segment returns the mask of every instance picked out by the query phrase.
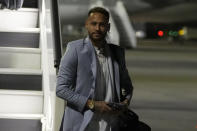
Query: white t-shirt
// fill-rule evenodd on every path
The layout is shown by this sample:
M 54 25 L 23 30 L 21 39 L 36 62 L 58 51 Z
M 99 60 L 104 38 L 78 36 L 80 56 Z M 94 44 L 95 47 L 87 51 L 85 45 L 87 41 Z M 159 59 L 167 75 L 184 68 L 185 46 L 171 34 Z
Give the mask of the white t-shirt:
M 94 96 L 94 100 L 97 101 L 113 102 L 114 93 L 113 84 L 113 80 L 111 77 L 109 66 L 109 64 L 113 64 L 109 62 L 109 57 L 111 57 L 110 52 L 110 50 L 107 44 L 106 44 L 104 49 L 98 49 L 96 46 L 95 49 L 97 58 L 97 76 L 95 92 Z M 117 124 L 117 116 L 110 114 L 101 113 L 95 112 L 92 119 L 91 120 L 85 131 L 111 131 L 111 127 L 116 124 Z

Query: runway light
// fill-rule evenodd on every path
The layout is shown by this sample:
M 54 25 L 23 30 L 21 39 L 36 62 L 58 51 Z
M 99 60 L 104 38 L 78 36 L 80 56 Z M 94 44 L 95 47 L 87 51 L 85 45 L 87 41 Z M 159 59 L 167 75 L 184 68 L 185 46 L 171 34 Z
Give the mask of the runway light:
M 164 34 L 165 33 L 161 30 L 160 30 L 157 32 L 158 36 L 162 37 Z
M 169 36 L 177 37 L 178 36 L 178 32 L 176 31 L 169 31 L 168 35 L 169 33 Z
M 186 32 L 182 29 L 181 28 L 178 32 L 180 36 L 183 36 L 185 33 Z
M 144 38 L 146 35 L 144 31 L 140 30 L 138 31 L 136 31 L 136 37 L 139 38 Z

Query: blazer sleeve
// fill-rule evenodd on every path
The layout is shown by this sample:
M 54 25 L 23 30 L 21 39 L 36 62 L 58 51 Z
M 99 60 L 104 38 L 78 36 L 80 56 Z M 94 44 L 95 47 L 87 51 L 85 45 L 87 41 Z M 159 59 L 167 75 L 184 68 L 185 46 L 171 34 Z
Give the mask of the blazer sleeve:
M 116 51 L 117 54 L 116 55 L 119 62 L 118 61 L 119 65 L 120 79 L 120 85 L 121 97 L 121 101 L 125 100 L 123 99 L 128 99 L 130 103 L 130 99 L 131 100 L 133 93 L 133 87 L 132 82 L 129 75 L 126 65 L 125 58 L 125 50 L 122 48 L 118 48 L 118 51 Z
M 61 60 L 60 66 L 57 78 L 56 93 L 57 96 L 67 101 L 67 106 L 71 107 L 73 109 L 82 113 L 83 113 L 86 103 L 88 99 L 87 97 L 81 95 L 81 94 L 74 92 L 74 89 L 76 84 L 77 70 L 77 66 L 78 60 L 76 48 L 76 47 L 72 45 L 74 44 L 68 43 L 67 49 L 65 54 L 64 55 Z

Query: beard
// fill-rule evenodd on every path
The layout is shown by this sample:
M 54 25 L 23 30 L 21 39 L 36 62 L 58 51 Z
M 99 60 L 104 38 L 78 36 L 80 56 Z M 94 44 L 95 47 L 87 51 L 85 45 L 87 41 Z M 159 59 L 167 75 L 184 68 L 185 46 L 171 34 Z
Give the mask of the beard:
M 96 42 L 105 40 L 106 35 L 107 33 L 96 32 L 90 33 L 89 31 L 88 35 L 89 34 L 90 39 Z

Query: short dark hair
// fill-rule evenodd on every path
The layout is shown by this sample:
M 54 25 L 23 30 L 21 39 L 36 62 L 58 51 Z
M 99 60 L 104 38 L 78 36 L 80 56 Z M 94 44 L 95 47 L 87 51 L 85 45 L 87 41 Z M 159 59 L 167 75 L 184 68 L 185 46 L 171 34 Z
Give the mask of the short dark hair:
M 91 13 L 100 13 L 104 15 L 105 17 L 106 15 L 106 18 L 109 22 L 109 13 L 105 8 L 99 7 L 95 7 L 91 9 L 90 9 L 88 13 L 88 15 L 89 17 Z

